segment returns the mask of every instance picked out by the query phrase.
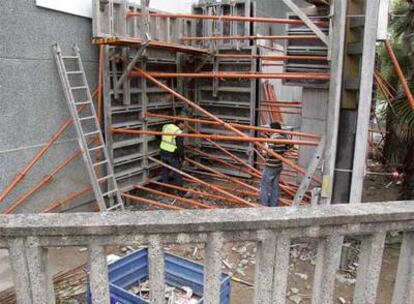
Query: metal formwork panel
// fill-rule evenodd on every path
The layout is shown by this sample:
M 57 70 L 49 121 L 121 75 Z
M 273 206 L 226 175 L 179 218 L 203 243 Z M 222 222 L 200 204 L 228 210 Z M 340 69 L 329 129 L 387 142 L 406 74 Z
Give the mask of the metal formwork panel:
M 120 37 L 144 38 L 146 30 L 143 28 L 142 17 L 126 17 L 127 12 L 141 12 L 141 8 L 139 4 L 128 0 L 93 0 L 93 38 Z M 180 38 L 183 31 L 184 23 L 183 19 L 172 18 L 150 17 L 149 24 L 149 32 L 152 40 L 165 42 L 180 43 Z M 149 13 L 156 13 L 161 11 L 150 8 Z
M 317 39 L 313 40 L 302 39 L 296 39 L 292 40 L 287 40 L 285 47 L 285 54 L 295 56 L 324 56 L 328 57 L 328 47 L 321 41 Z M 324 73 L 329 72 L 330 69 L 328 60 L 286 60 L 284 68 L 286 72 L 307 73 Z M 329 82 L 318 80 L 285 80 L 282 82 L 286 85 L 320 88 L 327 88 Z M 305 25 L 286 25 L 286 34 L 290 36 L 299 35 L 307 35 L 311 36 L 315 35 L 312 30 Z M 308 14 L 309 18 L 313 21 L 329 21 L 328 12 L 323 10 L 320 12 Z M 290 19 L 298 19 L 298 17 L 292 13 L 288 13 L 287 16 Z M 329 36 L 329 27 L 321 28 L 322 32 Z
M 257 121 L 257 80 L 207 79 L 197 79 L 195 88 L 196 94 L 196 102 L 205 109 L 211 113 L 228 122 L 238 123 L 250 125 L 256 125 Z M 247 73 L 257 71 L 257 59 L 250 59 L 220 59 L 218 63 L 210 61 L 204 68 L 205 72 L 214 69 L 219 72 L 242 71 Z M 217 143 L 221 146 L 253 166 L 254 164 L 254 159 L 252 151 L 252 144 L 245 142 L 235 142 L 223 141 Z M 208 141 L 198 141 L 197 144 L 203 151 L 215 157 L 218 157 L 232 164 L 240 165 Z M 207 133 L 225 135 L 234 135 L 233 132 L 226 130 L 219 126 L 201 124 L 197 124 L 196 129 L 201 133 Z M 208 161 L 208 158 L 201 156 L 200 160 L 220 171 L 230 174 L 242 176 L 249 176 L 241 171 L 224 167 L 221 164 L 214 161 Z M 230 53 L 247 54 L 252 55 L 257 53 L 257 47 L 248 47 L 237 51 L 229 49 L 219 49 L 220 54 Z M 254 131 L 242 131 L 251 136 L 255 136 Z M 202 115 L 196 115 L 201 118 L 207 118 Z
M 192 21 L 193 32 L 191 36 L 203 37 L 220 36 L 249 36 L 254 34 L 249 22 L 242 22 L 236 21 L 226 22 L 210 20 L 194 20 Z M 229 16 L 253 17 L 253 1 L 249 0 L 224 0 L 219 2 L 213 1 L 201 1 L 197 4 L 193 5 L 192 10 L 193 14 L 206 15 Z M 193 42 L 193 46 L 208 48 L 221 48 L 225 47 L 230 48 L 237 48 L 250 46 L 251 42 L 249 40 L 239 41 L 230 40 L 226 41 L 207 41 Z
M 140 130 L 153 130 L 160 131 L 166 120 L 154 119 L 144 117 L 147 111 L 159 114 L 173 115 L 173 104 L 179 112 L 184 105 L 179 102 L 175 102 L 170 94 L 149 82 L 143 77 L 126 79 L 122 87 L 118 92 L 114 92 L 114 85 L 126 67 L 126 62 L 135 56 L 137 49 L 108 49 L 106 68 L 105 91 L 105 112 L 106 140 L 113 162 L 116 179 L 123 190 L 130 190 L 134 184 L 143 184 L 156 175 L 157 165 L 148 163 L 147 156 L 156 156 L 159 152 L 159 139 L 154 136 L 119 134 L 110 133 L 110 128 L 120 128 Z M 177 72 L 177 62 L 175 53 L 151 49 L 147 49 L 145 57 L 136 64 L 145 71 L 156 71 Z M 166 79 L 167 85 L 175 88 L 175 79 Z

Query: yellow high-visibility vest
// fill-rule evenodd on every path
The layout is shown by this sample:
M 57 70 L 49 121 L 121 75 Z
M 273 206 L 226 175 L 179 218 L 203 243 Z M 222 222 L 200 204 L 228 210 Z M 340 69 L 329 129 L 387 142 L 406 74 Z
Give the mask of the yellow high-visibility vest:
M 160 149 L 171 153 L 175 152 L 177 148 L 176 141 L 176 136 L 164 135 L 163 135 L 161 140 Z M 170 123 L 172 124 L 167 124 L 163 126 L 162 131 L 164 133 L 175 133 L 179 134 L 183 132 L 182 131 L 179 127 L 174 124 Z

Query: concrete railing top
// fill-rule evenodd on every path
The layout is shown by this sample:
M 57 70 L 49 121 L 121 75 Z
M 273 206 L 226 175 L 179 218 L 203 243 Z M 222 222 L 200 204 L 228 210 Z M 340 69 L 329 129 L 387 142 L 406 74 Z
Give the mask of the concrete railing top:
M 93 213 L 52 214 L 30 214 L 0 215 L 0 236 L 6 237 L 45 236 L 75 236 L 124 235 L 132 233 L 147 234 L 182 233 L 224 232 L 269 229 L 282 229 L 349 225 L 353 224 L 364 225 L 380 224 L 386 229 L 385 224 L 390 223 L 402 223 L 414 221 L 414 203 L 409 201 L 399 202 L 352 204 L 323 206 L 304 208 L 290 208 L 228 209 L 201 211 L 203 210 L 129 212 Z

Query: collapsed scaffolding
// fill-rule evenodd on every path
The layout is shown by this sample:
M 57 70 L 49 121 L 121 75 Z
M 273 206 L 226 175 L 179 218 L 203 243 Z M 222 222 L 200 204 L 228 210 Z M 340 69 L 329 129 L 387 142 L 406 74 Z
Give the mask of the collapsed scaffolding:
M 103 124 L 106 143 L 118 182 L 121 186 L 123 199 L 168 209 L 197 208 L 211 209 L 218 207 L 194 199 L 182 198 L 163 190 L 185 191 L 200 199 L 205 198 L 225 202 L 219 206 L 257 207 L 258 186 L 264 161 L 263 151 L 282 161 L 286 166 L 279 186 L 285 197 L 279 199 L 282 205 L 315 204 L 322 180 L 316 173 L 324 146 L 322 135 L 286 130 L 272 130 L 264 126 L 273 121 L 283 122 L 283 115 L 301 115 L 302 103 L 297 101 L 278 101 L 273 86 L 258 80 L 277 79 L 287 82 L 313 84 L 317 87 L 326 85 L 329 79 L 326 40 L 329 24 L 327 16 L 316 15 L 311 17 L 291 15 L 287 19 L 251 17 L 250 1 L 238 1 L 234 4 L 211 5 L 202 3 L 194 7 L 192 15 L 176 15 L 150 11 L 144 2 L 139 6 L 124 2 L 117 3 L 96 1 L 94 12 L 94 43 L 100 46 L 98 87 L 92 96 L 98 96 L 97 107 L 99 121 Z M 181 135 L 192 140 L 186 160 L 190 166 L 184 171 L 173 169 L 184 177 L 189 186 L 183 188 L 157 181 L 159 167 L 167 166 L 158 159 L 158 143 L 155 136 L 168 135 L 159 131 L 161 125 L 177 119 L 186 121 L 188 132 Z M 82 155 L 81 149 L 64 161 L 34 187 L 20 197 L 4 213 L 13 213 L 35 193 L 46 185 L 71 162 Z M 58 130 L 49 142 L 0 195 L 0 202 L 22 181 L 28 172 L 72 123 L 70 118 Z M 250 26 L 255 23 L 275 23 L 288 25 L 288 35 L 256 35 Z M 302 168 L 297 164 L 298 146 L 318 146 L 308 168 Z M 52 212 L 93 190 L 89 185 L 40 211 Z M 284 157 L 266 148 L 265 142 L 285 143 L 296 147 Z M 217 107 L 246 109 L 245 114 L 237 117 L 217 112 Z M 244 93 L 248 98 L 242 102 L 221 98 L 229 89 L 233 92 Z M 298 53 L 298 43 L 316 45 L 320 53 Z M 287 46 L 284 50 L 274 45 L 260 45 L 257 41 L 287 41 Z M 207 79 L 212 81 L 210 100 L 201 95 Z M 263 66 L 284 66 L 284 72 L 263 72 Z M 290 138 L 285 140 L 271 140 L 268 135 L 279 132 Z M 162 203 L 158 198 L 164 197 L 179 201 L 181 206 Z M 135 195 L 136 191 L 155 195 L 157 200 Z M 261 50 L 283 53 L 283 55 L 267 54 Z M 312 180 L 316 191 L 307 191 Z M 230 6 L 230 14 L 241 14 L 236 16 L 223 15 Z M 293 51 L 289 54 L 289 44 L 293 41 Z M 386 90 L 387 86 L 380 82 L 379 87 Z M 232 186 L 221 186 L 222 180 Z M 189 187 L 204 187 L 203 191 Z M 317 73 L 315 67 L 326 71 Z M 227 80 L 226 87 L 220 85 Z M 106 23 L 110 25 L 98 27 Z
M 274 91 L 269 85 L 263 86 L 265 101 L 256 101 L 257 80 L 268 79 L 281 79 L 285 81 L 329 81 L 329 73 L 306 73 L 292 72 L 270 73 L 261 72 L 261 65 L 267 62 L 285 62 L 289 60 L 311 62 L 327 61 L 327 56 L 279 55 L 263 55 L 254 40 L 318 40 L 320 35 L 257 36 L 253 35 L 230 36 L 240 30 L 240 22 L 244 24 L 244 34 L 251 34 L 250 25 L 256 22 L 286 24 L 303 27 L 305 22 L 297 18 L 283 19 L 242 16 L 181 15 L 150 13 L 146 4 L 140 7 L 123 2 L 117 3 L 98 4 L 96 18 L 106 12 L 114 15 L 124 12 L 127 20 L 134 18 L 133 38 L 115 35 L 115 26 L 111 17 L 109 35 L 96 34 L 100 29 L 95 29 L 94 42 L 100 46 L 98 87 L 93 95 L 98 97 L 96 106 L 99 120 L 104 120 L 106 142 L 116 173 L 117 165 L 132 167 L 131 162 L 123 162 L 116 156 L 118 147 L 114 136 L 133 135 L 143 141 L 142 153 L 136 153 L 142 169 L 138 180 L 130 181 L 134 173 L 128 175 L 128 182 L 122 186 L 124 199 L 167 209 L 196 208 L 216 208 L 192 199 L 182 198 L 167 192 L 155 190 L 152 186 L 185 191 L 197 197 L 213 199 L 227 203 L 221 206 L 257 207 L 258 186 L 264 161 L 262 153 L 266 152 L 283 162 L 287 169 L 280 183 L 280 188 L 287 198 L 280 198 L 280 204 L 287 205 L 310 203 L 311 195 L 306 186 L 298 197 L 298 186 L 294 178 L 298 174 L 306 177 L 310 174 L 315 185 L 320 186 L 321 179 L 297 164 L 297 148 L 284 157 L 267 148 L 264 144 L 268 142 L 314 146 L 320 145 L 321 135 L 283 130 L 274 130 L 259 126 L 266 122 L 283 120 L 282 114 L 300 115 L 300 112 L 280 111 L 281 108 L 300 108 L 299 102 L 277 101 Z M 168 166 L 157 159 L 158 145 L 150 136 L 166 135 L 156 130 L 160 125 L 176 119 L 187 121 L 189 132 L 181 135 L 198 141 L 188 146 L 190 152 L 186 160 L 191 167 L 188 171 L 172 170 L 184 176 L 187 183 L 205 187 L 203 191 L 161 183 L 156 178 L 159 166 Z M 213 97 L 219 95 L 219 82 L 228 80 L 248 83 L 245 91 L 250 97 L 248 108 L 249 122 L 242 119 L 227 119 L 211 112 L 199 102 L 194 102 L 185 96 L 197 95 L 183 89 L 173 90 L 174 78 L 183 85 L 188 77 L 187 84 L 195 79 L 213 79 Z M 188 24 L 189 19 L 202 20 L 210 20 L 217 31 L 218 23 L 222 24 L 222 35 L 226 30 L 226 23 L 231 27 L 226 36 L 202 37 L 187 36 L 179 38 L 180 44 L 171 43 L 171 38 L 180 36 L 170 33 L 165 40 L 155 36 L 163 34 L 158 23 L 167 20 L 167 29 L 178 19 L 184 19 L 181 24 Z M 78 150 L 46 176 L 34 187 L 20 197 L 4 213 L 13 213 L 37 191 L 46 186 L 52 179 L 75 159 L 83 154 Z M 50 141 L 0 196 L 1 201 L 23 180 L 25 175 L 47 151 L 59 137 L 72 123 L 71 118 L 56 132 Z M 52 212 L 91 191 L 93 187 L 86 187 L 49 206 L 41 212 Z M 136 190 L 176 200 L 183 206 L 174 206 L 127 193 Z M 151 107 L 147 94 L 151 91 L 155 94 L 166 93 L 172 97 L 172 103 Z M 129 87 L 136 77 L 141 84 L 141 108 L 135 107 L 133 100 L 133 90 Z M 173 67 L 176 71 L 167 72 L 151 71 L 151 58 L 146 54 L 155 52 L 154 62 L 165 64 L 166 69 Z M 139 121 L 115 122 L 116 114 L 139 112 Z M 242 63 L 247 64 L 247 71 L 220 71 L 220 65 L 227 62 L 233 67 Z M 192 71 L 181 71 L 186 66 L 175 62 L 188 60 L 189 53 L 197 63 Z M 244 14 L 250 14 L 250 2 L 240 1 L 235 6 L 241 6 Z M 268 139 L 271 133 L 281 133 L 291 138 L 283 140 Z M 208 153 L 200 142 L 205 142 L 223 155 Z M 240 143 L 244 146 L 233 149 L 219 142 Z M 184 108 L 195 111 L 184 116 L 176 113 Z M 320 20 L 314 23 L 326 29 L 330 23 Z M 222 186 L 213 180 L 224 180 L 233 186 Z M 213 126 L 217 128 L 206 133 L 202 126 Z M 213 162 L 226 170 L 220 170 L 205 163 Z M 147 81 L 152 83 L 161 90 L 147 87 Z M 222 10 L 226 5 L 214 7 L 214 12 Z M 224 41 L 231 45 L 222 47 L 218 41 Z M 112 103 L 121 100 L 126 103 L 120 106 Z M 249 155 L 247 159 L 240 156 L 240 151 Z M 134 47 L 136 51 L 131 57 L 130 52 Z M 79 107 L 77 112 L 82 112 L 84 107 Z M 207 4 L 204 10 L 211 11 Z M 302 136 L 311 140 L 301 140 Z M 101 203 L 100 210 L 105 210 Z

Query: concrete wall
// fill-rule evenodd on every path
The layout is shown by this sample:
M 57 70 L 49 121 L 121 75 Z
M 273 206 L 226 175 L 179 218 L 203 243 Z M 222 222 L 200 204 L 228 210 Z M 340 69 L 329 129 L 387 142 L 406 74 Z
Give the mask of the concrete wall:
M 301 131 L 306 132 L 313 133 L 325 136 L 326 130 L 326 120 L 328 100 L 328 93 L 329 93 L 327 89 L 319 89 L 303 88 L 303 96 L 302 100 L 303 104 L 302 113 L 302 120 Z M 299 161 L 299 165 L 306 169 L 314 153 L 315 148 L 307 146 L 300 146 Z
M 66 53 L 71 52 L 71 46 L 76 44 L 80 47 L 91 89 L 95 87 L 97 72 L 97 48 L 91 44 L 91 20 L 36 7 L 35 0 L 2 0 L 0 7 L 0 67 L 0 130 L 0 193 L 4 189 L 22 168 L 27 164 L 65 120 L 70 116 L 63 94 L 52 53 L 52 44 L 58 42 Z M 64 198 L 71 193 L 89 185 L 83 163 L 79 158 L 66 168 L 47 186 L 30 199 L 18 212 L 37 212 L 55 200 Z M 0 211 L 4 210 L 18 197 L 54 169 L 56 165 L 79 149 L 72 126 L 59 140 L 25 178 L 24 182 L 0 205 Z
M 280 0 L 256 0 L 256 17 L 282 18 L 286 18 L 287 14 L 291 10 Z M 256 33 L 263 35 L 281 35 L 285 33 L 286 26 L 282 24 L 276 24 L 256 23 Z M 299 7 L 305 7 L 311 5 L 303 0 L 293 0 Z

